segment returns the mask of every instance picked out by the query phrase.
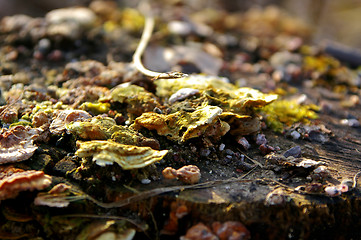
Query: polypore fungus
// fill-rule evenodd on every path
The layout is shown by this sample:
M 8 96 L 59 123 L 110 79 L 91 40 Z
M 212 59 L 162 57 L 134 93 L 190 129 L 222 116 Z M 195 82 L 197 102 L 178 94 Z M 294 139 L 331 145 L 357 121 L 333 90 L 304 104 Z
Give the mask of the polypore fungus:
M 29 159 L 33 155 L 35 151 L 38 147 L 33 144 L 33 139 L 38 136 L 35 131 L 28 126 L 27 127 L 19 125 L 8 129 L 3 128 L 0 133 L 0 164 L 8 163 L 13 162 L 17 162 Z
M 56 117 L 51 123 L 49 128 L 51 133 L 56 134 L 60 134 L 64 132 L 66 127 L 66 124 L 68 124 L 72 122 L 81 121 L 88 119 L 92 117 L 90 114 L 85 111 L 81 110 L 64 110 L 60 112 L 59 112 Z
M 11 198 L 15 198 L 20 192 L 25 191 L 41 190 L 47 187 L 51 184 L 51 176 L 47 175 L 42 171 L 28 170 L 30 171 L 22 171 L 16 172 L 8 176 L 7 176 L 0 180 L 0 200 L 10 199 Z
M 83 142 L 77 141 L 78 149 L 75 154 L 76 155 L 83 158 L 86 157 L 92 157 L 94 162 L 100 166 L 111 165 L 115 162 L 120 165 L 123 169 L 127 170 L 131 169 L 142 168 L 147 166 L 160 160 L 167 154 L 168 150 L 155 150 L 149 147 L 140 147 L 131 145 L 127 145 L 118 143 L 111 141 L 94 140 L 92 141 Z

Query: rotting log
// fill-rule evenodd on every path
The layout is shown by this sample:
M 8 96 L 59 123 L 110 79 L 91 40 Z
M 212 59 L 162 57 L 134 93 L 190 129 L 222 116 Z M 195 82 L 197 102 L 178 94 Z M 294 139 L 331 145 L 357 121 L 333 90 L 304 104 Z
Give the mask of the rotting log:
M 257 168 L 256 170 L 238 181 L 231 181 L 199 189 L 186 189 L 182 191 L 170 192 L 155 196 L 141 203 L 146 204 L 153 203 L 147 208 L 152 210 L 158 226 L 160 235 L 171 211 L 170 206 L 173 203 L 186 206 L 188 211 L 187 215 L 178 220 L 178 229 L 171 236 L 161 235 L 161 239 L 171 239 L 176 236 L 184 235 L 187 229 L 198 222 L 202 222 L 209 225 L 216 221 L 239 221 L 245 224 L 250 231 L 253 239 L 355 239 L 361 237 L 361 230 L 357 227 L 361 225 L 361 192 L 358 186 L 354 189 L 340 196 L 332 197 L 321 194 L 308 194 L 298 193 L 291 187 L 281 185 L 267 177 L 273 172 L 269 170 Z M 338 183 L 345 179 L 352 179 L 361 169 L 361 144 L 359 140 L 361 136 L 360 128 L 353 128 L 340 125 L 340 116 L 321 115 L 318 121 L 332 131 L 334 136 L 324 143 L 301 140 L 291 140 L 283 137 L 266 135 L 270 141 L 279 141 L 280 146 L 288 146 L 296 143 L 303 148 L 303 156 L 324 161 L 331 171 L 331 182 Z M 286 201 L 279 205 L 268 205 L 265 200 L 267 194 L 275 188 L 282 188 L 286 194 Z M 359 108 L 350 110 L 354 116 L 359 117 L 360 113 Z M 138 204 L 133 210 L 142 209 L 142 204 Z M 297 185 L 299 180 L 295 179 L 295 182 L 288 185 Z M 146 187 L 152 189 L 152 183 Z M 214 181 L 220 176 L 213 176 Z

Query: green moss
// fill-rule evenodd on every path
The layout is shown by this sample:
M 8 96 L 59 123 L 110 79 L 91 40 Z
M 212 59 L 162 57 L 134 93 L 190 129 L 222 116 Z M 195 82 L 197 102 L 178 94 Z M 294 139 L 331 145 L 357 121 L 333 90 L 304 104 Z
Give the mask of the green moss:
M 295 123 L 300 122 L 305 123 L 309 123 L 309 120 L 318 118 L 318 116 L 315 111 L 319 111 L 319 107 L 313 104 L 309 105 L 301 105 L 294 101 L 278 100 L 262 108 L 261 113 L 265 118 L 266 123 L 268 127 L 277 132 L 282 132 L 285 125 L 290 126 Z

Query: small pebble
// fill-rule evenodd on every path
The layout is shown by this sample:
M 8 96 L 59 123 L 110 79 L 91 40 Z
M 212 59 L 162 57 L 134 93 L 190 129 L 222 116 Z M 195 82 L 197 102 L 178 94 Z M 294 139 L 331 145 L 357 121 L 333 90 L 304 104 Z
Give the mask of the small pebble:
M 353 127 L 358 127 L 360 126 L 360 122 L 356 119 L 342 119 L 341 122 L 341 124 L 346 126 Z
M 143 184 L 147 184 L 151 183 L 151 180 L 149 179 L 142 179 L 141 182 Z
M 200 155 L 205 157 L 209 156 L 210 152 L 211 152 L 210 149 L 208 149 L 202 148 L 200 151 Z
M 156 107 L 153 109 L 153 112 L 159 114 L 163 114 L 162 110 L 160 108 Z
M 15 51 L 12 51 L 6 54 L 5 59 L 7 61 L 13 61 L 17 59 L 19 54 L 18 51 L 14 50 Z
M 45 54 L 43 53 L 47 53 L 51 46 L 51 43 L 49 39 L 45 38 L 44 38 L 40 40 L 39 40 L 38 45 L 38 49 L 41 53 Z
M 168 23 L 168 30 L 172 33 L 180 35 L 188 35 L 190 34 L 192 30 L 192 26 L 188 23 L 183 21 L 172 21 Z
M 319 105 L 320 105 L 321 109 L 322 112 L 326 113 L 330 113 L 332 112 L 334 107 L 333 107 L 332 103 L 324 100 L 322 100 Z
M 263 155 L 266 155 L 274 151 L 276 149 L 271 146 L 267 144 L 261 144 L 259 147 L 259 149 Z
M 279 205 L 283 205 L 286 201 L 285 193 L 280 189 L 276 189 L 267 194 L 265 201 L 265 204 L 269 206 Z
M 267 142 L 267 140 L 264 134 L 258 134 L 256 138 L 256 144 L 259 145 L 266 144 Z
M 300 146 L 296 146 L 294 147 L 293 147 L 288 150 L 283 154 L 286 158 L 290 156 L 292 156 L 296 158 L 301 157 L 301 148 Z
M 332 197 L 338 196 L 341 195 L 342 192 L 340 190 L 337 186 L 329 186 L 324 189 L 324 190 L 326 194 Z
M 237 142 L 239 144 L 246 150 L 248 150 L 251 146 L 248 141 L 245 137 L 242 137 L 238 139 Z
M 219 149 L 219 151 L 223 151 L 225 147 L 225 144 L 221 143 L 223 144 L 220 144 Z
M 175 103 L 174 102 L 183 100 L 189 97 L 193 96 L 198 93 L 199 93 L 199 91 L 198 89 L 186 88 L 181 88 L 183 89 L 179 89 L 178 91 L 171 95 L 168 101 L 171 104 Z
M 295 140 L 299 139 L 301 136 L 301 134 L 297 131 L 295 130 L 290 133 L 291 137 Z
M 227 149 L 226 148 L 225 153 L 229 155 L 233 155 L 234 153 L 231 149 Z
M 62 60 L 64 56 L 62 51 L 60 50 L 54 49 L 56 50 L 51 51 L 48 55 L 48 57 L 47 55 L 48 60 L 53 61 L 58 61 Z
M 316 168 L 316 170 L 315 168 L 313 172 L 319 174 L 319 173 L 323 173 L 327 171 L 327 168 L 324 166 L 320 166 Z
M 325 134 L 321 132 L 318 130 L 312 130 L 308 132 L 308 137 L 310 141 L 314 142 L 318 142 L 323 144 L 324 143 L 329 141 L 329 137 Z

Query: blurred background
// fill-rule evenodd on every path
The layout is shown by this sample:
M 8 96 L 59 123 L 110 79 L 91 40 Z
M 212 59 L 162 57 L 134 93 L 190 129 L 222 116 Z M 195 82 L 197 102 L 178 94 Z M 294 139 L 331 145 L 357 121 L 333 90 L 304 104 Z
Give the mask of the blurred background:
M 286 10 L 292 15 L 300 18 L 313 27 L 313 31 L 312 40 L 317 43 L 326 39 L 338 42 L 353 47 L 361 49 L 361 0 L 345 0 L 341 1 L 327 0 L 305 0 L 301 1 L 297 0 L 253 0 L 255 1 L 235 0 L 154 0 L 163 4 L 171 5 L 180 2 L 195 10 L 203 9 L 207 7 L 222 9 L 229 11 L 244 11 L 252 7 L 258 6 L 263 7 L 269 5 L 276 5 Z M 56 0 L 0 0 L 0 19 L 4 16 L 18 14 L 24 14 L 36 17 L 44 16 L 46 12 L 52 9 L 74 6 L 87 6 L 93 1 L 89 0 L 64 0 L 60 1 Z M 136 7 L 138 2 L 133 0 L 115 0 L 120 7 L 130 6 L 131 7 Z

